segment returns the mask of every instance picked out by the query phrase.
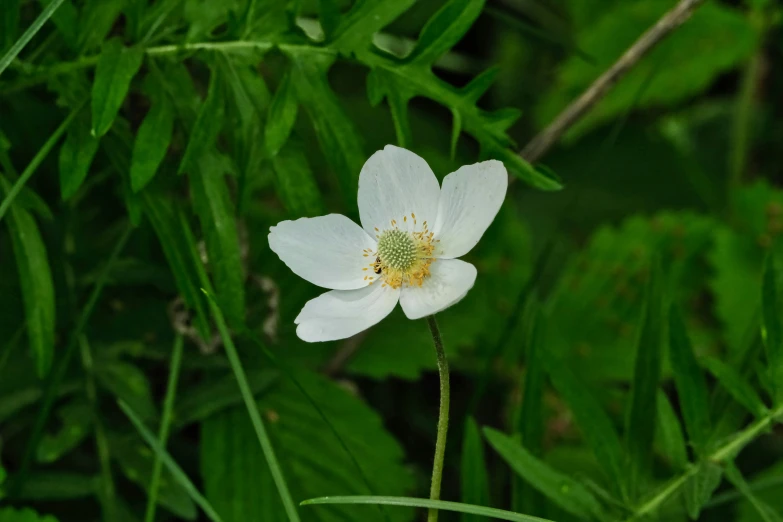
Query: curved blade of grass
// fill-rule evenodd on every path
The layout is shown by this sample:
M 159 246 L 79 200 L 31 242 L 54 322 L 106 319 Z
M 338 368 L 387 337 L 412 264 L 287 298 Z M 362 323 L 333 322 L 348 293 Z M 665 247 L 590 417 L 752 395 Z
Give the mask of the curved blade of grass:
M 158 435 L 159 440 L 162 448 L 165 448 L 172 419 L 172 414 L 183 351 L 184 341 L 182 335 L 178 334 L 175 339 L 171 360 L 168 380 L 161 423 Z M 150 485 L 148 501 L 145 514 L 145 522 L 153 522 L 155 517 L 155 512 L 157 504 L 157 497 L 159 489 L 162 464 L 160 454 L 156 453 Z
M 194 502 L 200 506 L 209 519 L 215 522 L 222 522 L 221 518 L 206 499 L 200 493 L 184 472 L 177 464 L 150 431 L 145 427 L 143 423 L 134 411 L 122 400 L 118 400 L 118 404 L 121 409 L 129 419 L 145 441 L 155 453 L 157 458 L 165 465 L 172 475 L 188 493 Z
M 479 515 L 491 518 L 513 522 L 553 522 L 550 520 L 541 518 L 488 507 L 445 501 L 424 499 L 409 497 L 365 496 L 333 496 L 331 497 L 323 497 L 305 500 L 299 505 L 342 504 L 373 504 L 412 507 L 434 509 Z
M 16 57 L 60 6 L 64 0 L 52 0 L 32 24 L 0 60 L 0 75 Z

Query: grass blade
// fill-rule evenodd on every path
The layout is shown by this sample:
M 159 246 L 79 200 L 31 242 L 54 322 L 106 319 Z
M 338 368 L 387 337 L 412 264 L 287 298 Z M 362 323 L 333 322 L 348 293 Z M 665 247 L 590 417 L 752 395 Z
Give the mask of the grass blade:
M 178 334 L 175 339 L 171 361 L 169 374 L 160 429 L 158 435 L 158 440 L 162 448 L 165 448 L 172 419 L 172 415 L 182 357 L 184 341 L 182 335 Z M 155 517 L 155 512 L 157 504 L 157 496 L 160 484 L 161 469 L 162 463 L 159 453 L 156 453 L 150 485 L 149 495 L 145 515 L 145 522 L 153 522 Z
M 334 496 L 310 499 L 303 502 L 299 505 L 350 504 L 370 504 L 415 507 L 480 515 L 485 517 L 512 522 L 553 522 L 546 519 L 512 512 L 499 509 L 447 501 L 438 501 L 408 497 L 362 496 Z
M 46 7 L 33 23 L 23 34 L 0 60 L 0 75 L 10 64 L 41 28 L 60 6 L 64 0 L 52 0 Z
M 774 255 L 770 254 L 767 258 L 764 270 L 762 292 L 763 314 L 763 336 L 769 368 L 769 378 L 772 388 L 773 404 L 783 404 L 783 328 L 781 314 L 783 310 L 780 300 L 780 284 Z
M 478 426 L 473 417 L 467 417 L 465 424 L 462 449 L 461 472 L 461 498 L 465 503 L 482 505 L 488 504 L 490 499 L 488 479 L 484 453 L 483 444 Z M 461 522 L 480 522 L 481 518 L 470 514 L 463 514 Z
M 118 404 L 121 409 L 130 420 L 141 436 L 167 468 L 172 475 L 188 493 L 194 502 L 200 506 L 209 519 L 215 522 L 222 522 L 222 520 L 209 503 L 200 493 L 184 472 L 176 463 L 153 435 L 144 425 L 140 419 L 127 404 L 120 400 Z

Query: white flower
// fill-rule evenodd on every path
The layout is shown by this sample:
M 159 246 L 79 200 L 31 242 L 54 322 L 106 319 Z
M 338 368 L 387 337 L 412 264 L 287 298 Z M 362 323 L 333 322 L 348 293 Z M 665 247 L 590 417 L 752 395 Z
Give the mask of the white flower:
M 477 273 L 475 266 L 458 259 L 475 246 L 496 215 L 504 199 L 507 187 L 507 174 L 502 162 L 491 160 L 463 167 L 445 177 L 442 188 L 426 161 L 408 150 L 389 145 L 370 157 L 361 170 L 358 191 L 358 204 L 362 228 L 344 216 L 335 214 L 282 222 L 271 228 L 268 238 L 270 247 L 293 272 L 312 283 L 332 290 L 308 302 L 295 320 L 298 337 L 309 342 L 325 341 L 347 338 L 376 324 L 390 313 L 399 301 L 408 319 L 416 319 L 437 313 L 461 300 L 473 286 Z

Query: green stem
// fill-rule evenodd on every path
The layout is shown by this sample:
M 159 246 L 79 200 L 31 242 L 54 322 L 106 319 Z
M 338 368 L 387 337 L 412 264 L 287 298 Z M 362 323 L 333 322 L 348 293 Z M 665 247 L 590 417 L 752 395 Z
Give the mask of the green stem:
M 437 359 L 440 382 L 440 404 L 435 451 L 430 492 L 430 500 L 439 500 L 441 488 L 445 451 L 447 439 L 450 395 L 449 370 L 441 336 L 435 316 L 428 316 L 427 320 L 429 328 L 433 338 Z M 428 513 L 428 522 L 438 522 L 438 509 L 432 507 Z
M 164 408 L 160 427 L 158 435 L 158 441 L 161 447 L 165 449 L 171 423 L 174 402 L 181 363 L 184 343 L 182 335 L 178 334 L 175 339 L 171 361 L 167 387 L 164 402 Z M 162 462 L 160 453 L 156 453 L 154 464 L 144 522 L 152 522 L 154 521 L 162 467 Z
M 52 0 L 33 23 L 0 60 L 0 75 L 16 57 L 60 6 L 64 0 Z

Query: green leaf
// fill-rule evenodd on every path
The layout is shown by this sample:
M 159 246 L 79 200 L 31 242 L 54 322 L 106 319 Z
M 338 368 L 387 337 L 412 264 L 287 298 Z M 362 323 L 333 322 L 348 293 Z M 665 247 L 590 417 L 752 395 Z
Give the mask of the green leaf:
M 664 458 L 668 460 L 673 468 L 678 471 L 685 469 L 688 460 L 686 444 L 681 425 L 673 408 L 667 397 L 662 391 L 657 392 L 657 408 L 656 439 L 662 451 Z
M 7 0 L 4 4 L 4 9 L 0 10 L 0 32 L 3 36 L 0 40 L 0 51 L 4 51 L 10 47 L 15 43 L 20 21 L 20 0 Z
M 291 50 L 288 54 L 292 64 L 291 74 L 297 97 L 311 119 L 321 148 L 332 171 L 336 174 L 346 205 L 355 210 L 359 172 L 366 158 L 362 149 L 359 136 L 353 124 L 340 105 L 339 101 L 329 85 L 326 74 L 334 61 L 334 57 L 325 54 L 316 56 L 299 54 Z
M 468 417 L 465 424 L 462 447 L 461 468 L 461 499 L 465 504 L 486 505 L 490 503 L 489 481 L 488 479 L 482 438 L 477 424 L 472 417 Z M 469 514 L 462 514 L 461 522 L 481 522 L 482 518 Z
M 547 369 L 553 385 L 570 409 L 582 431 L 587 443 L 602 466 L 609 480 L 624 496 L 627 492 L 627 476 L 623 469 L 623 449 L 619 438 L 609 417 L 587 387 L 579 378 L 564 362 L 555 359 L 549 354 L 546 359 Z
M 672 369 L 681 409 L 689 439 L 697 454 L 703 457 L 711 431 L 711 424 L 709 415 L 710 407 L 706 381 L 703 372 L 696 359 L 679 310 L 676 306 L 671 306 L 669 318 L 669 333 L 670 337 L 669 352 L 669 359 Z
M 81 14 L 79 22 L 78 39 L 77 47 L 83 53 L 99 46 L 105 39 L 115 25 L 120 15 L 128 0 L 87 0 L 85 4 L 81 8 Z
M 599 125 L 623 114 L 630 108 L 641 109 L 672 106 L 700 93 L 722 74 L 745 62 L 757 47 L 757 34 L 746 16 L 737 9 L 717 3 L 708 3 L 699 8 L 688 21 L 671 34 L 637 63 L 621 81 L 578 123 L 567 134 L 566 139 L 572 139 Z M 576 47 L 587 50 L 594 61 L 590 63 L 575 55 L 568 59 L 560 69 L 555 88 L 550 90 L 537 107 L 536 119 L 541 126 L 547 124 L 569 103 L 584 91 L 602 71 L 606 70 L 642 33 L 655 24 L 673 4 L 667 0 L 648 0 L 628 2 L 617 2 L 611 9 L 601 4 L 601 17 L 594 23 L 587 23 L 576 37 Z M 645 89 L 640 89 L 654 73 L 654 79 Z M 665 63 L 665 67 L 656 68 L 657 63 Z
M 95 362 L 95 375 L 99 384 L 111 394 L 129 404 L 144 420 L 151 421 L 158 418 L 158 412 L 152 397 L 151 386 L 144 372 L 134 364 L 120 360 L 99 358 Z
M 783 460 L 778 462 L 757 474 L 752 477 L 748 486 L 756 498 L 768 506 L 777 506 L 783 493 L 783 481 L 780 480 L 783 475 Z M 749 500 L 747 496 L 743 495 L 737 503 L 736 516 L 736 522 L 766 522 L 758 512 L 754 505 Z
M 134 142 L 130 170 L 130 179 L 132 190 L 137 193 L 152 180 L 164 159 L 172 138 L 174 119 L 173 108 L 166 98 L 161 97 L 154 101 L 151 108 L 140 125 Z
M 649 474 L 652 462 L 652 447 L 655 430 L 655 415 L 650 414 L 656 410 L 656 398 L 660 376 L 664 327 L 664 314 L 663 277 L 660 271 L 660 266 L 656 260 L 653 265 L 652 275 L 649 280 L 646 292 L 646 302 L 641 320 L 640 331 L 636 347 L 636 356 L 634 376 L 631 391 L 626 428 L 626 442 L 630 459 L 630 467 L 628 480 L 632 498 L 637 497 L 646 478 Z
M 198 214 L 205 240 L 209 267 L 213 276 L 219 303 L 232 326 L 237 327 L 245 322 L 244 268 L 241 257 L 235 211 L 224 176 L 224 172 L 220 169 L 219 156 L 212 154 L 202 155 L 198 164 L 191 167 L 189 173 L 190 187 L 196 213 Z
M 267 125 L 265 129 L 265 142 L 269 157 L 274 157 L 286 143 L 293 128 L 296 118 L 298 108 L 298 104 L 292 84 L 290 73 L 286 73 L 281 81 L 270 105 L 267 120 Z
M 45 7 L 54 8 L 53 12 L 49 12 L 48 16 L 51 16 L 51 20 L 64 39 L 66 45 L 72 49 L 76 49 L 77 45 L 78 33 L 79 26 L 78 21 L 79 12 L 72 2 L 69 0 L 60 1 L 58 7 L 57 2 L 50 0 L 38 0 L 38 3 Z M 44 13 L 50 10 L 45 9 Z M 45 19 L 43 14 L 40 16 Z
M 50 515 L 41 515 L 29 508 L 17 509 L 11 507 L 8 507 L 0 509 L 0 522 L 57 522 L 56 518 Z
M 52 0 L 33 23 L 16 42 L 11 45 L 19 22 L 19 2 L 12 0 L 4 3 L 0 28 L 3 29 L 3 37 L 0 41 L 0 51 L 5 50 L 6 46 L 10 44 L 10 48 L 0 59 L 0 75 L 4 71 L 42 27 L 49 18 L 55 13 L 62 3 L 63 0 Z M 7 29 L 8 34 L 4 33 Z
M 373 0 L 358 0 L 349 11 L 342 16 L 339 26 L 335 29 L 332 38 L 328 43 L 330 47 L 347 54 L 351 52 L 358 54 L 365 54 L 370 48 L 374 34 L 382 29 L 411 7 L 416 0 L 399 0 L 392 2 L 380 2 Z
M 765 415 L 768 410 L 758 393 L 752 387 L 735 368 L 717 359 L 710 357 L 704 357 L 702 363 L 731 395 L 736 401 L 747 409 L 754 415 L 759 417 Z
M 487 440 L 513 470 L 564 510 L 583 520 L 603 519 L 602 507 L 590 491 L 583 485 L 566 474 L 560 472 L 533 456 L 511 438 L 491 428 L 484 428 L 484 433 Z
M 105 43 L 96 67 L 92 93 L 92 134 L 96 137 L 101 137 L 109 130 L 127 94 L 132 80 L 141 66 L 145 54 L 141 47 L 126 48 L 119 39 L 112 39 Z
M 93 136 L 90 131 L 89 124 L 86 119 L 78 118 L 70 127 L 60 151 L 59 164 L 61 193 L 63 200 L 68 200 L 77 192 L 85 180 L 99 145 L 99 139 Z
M 331 39 L 340 23 L 341 15 L 339 6 L 335 0 L 319 0 L 319 20 L 325 36 L 327 40 Z
M 484 6 L 484 0 L 450 0 L 428 20 L 421 32 L 416 46 L 410 55 L 406 57 L 406 62 L 430 65 L 454 46 L 470 28 L 481 13 Z
M 325 213 L 322 198 L 313 173 L 307 160 L 304 147 L 297 141 L 291 140 L 274 158 L 272 162 L 274 170 L 278 195 L 289 214 L 296 217 L 321 215 Z
M 21 500 L 30 501 L 57 501 L 79 499 L 98 496 L 100 477 L 96 476 L 66 472 L 34 472 L 27 478 L 19 495 Z
M 763 315 L 763 337 L 766 349 L 769 372 L 769 378 L 772 388 L 773 403 L 777 405 L 783 403 L 783 324 L 783 306 L 780 301 L 782 288 L 779 282 L 779 272 L 774 255 L 770 254 L 767 258 L 763 279 L 762 293 Z
M 280 462 L 295 499 L 307 498 L 313 494 L 366 493 L 367 487 L 337 438 L 307 399 L 290 380 L 285 380 L 275 389 L 263 395 L 258 401 L 259 409 L 266 418 L 269 435 L 281 457 Z M 276 522 L 286 519 L 267 465 L 245 411 L 239 407 L 212 416 L 202 423 L 201 462 L 206 494 L 227 522 L 252 519 Z M 399 494 L 411 487 L 411 478 L 402 462 L 403 454 L 399 445 L 383 428 L 380 417 L 367 406 L 339 386 L 315 374 L 299 373 L 295 376 L 311 397 L 317 398 L 319 405 L 367 474 L 373 489 Z M 307 519 L 322 522 L 382 520 L 377 508 L 339 508 L 311 513 Z M 410 520 L 404 510 L 389 513 L 392 521 Z
M 710 499 L 714 491 L 719 485 L 721 481 L 723 471 L 721 467 L 716 464 L 709 462 L 703 462 L 699 467 L 696 473 L 690 476 L 685 483 L 683 493 L 687 512 L 692 520 L 697 520 L 702 508 Z
M 479 515 L 485 517 L 514 522 L 553 522 L 548 520 L 540 518 L 487 507 L 444 501 L 437 501 L 409 497 L 343 496 L 333 496 L 329 497 L 315 498 L 302 502 L 302 505 L 314 505 L 335 504 L 358 505 L 365 504 L 416 507 L 429 509 L 433 508 L 443 511 L 449 511 Z
M 73 449 L 89 435 L 93 422 L 93 415 L 90 406 L 81 399 L 75 399 L 58 409 L 57 415 L 61 422 L 60 427 L 54 434 L 47 433 L 43 436 L 38 444 L 36 458 L 39 462 L 50 463 L 54 462 Z
M 196 167 L 197 160 L 207 151 L 212 148 L 223 125 L 225 115 L 224 84 L 217 71 L 213 67 L 206 98 L 200 108 L 195 122 L 190 132 L 188 143 L 179 166 L 178 173 L 181 174 Z
M 726 477 L 734 485 L 753 507 L 763 522 L 783 522 L 783 517 L 768 504 L 756 496 L 734 463 L 729 463 L 726 468 Z
M 41 379 L 48 374 L 53 359 L 55 336 L 55 303 L 54 286 L 45 246 L 34 219 L 28 212 L 12 204 L 7 222 L 12 241 L 24 304 L 27 335 L 32 355 L 35 360 L 37 373 Z M 5 178 L 0 176 L 0 182 L 7 196 L 11 187 Z

